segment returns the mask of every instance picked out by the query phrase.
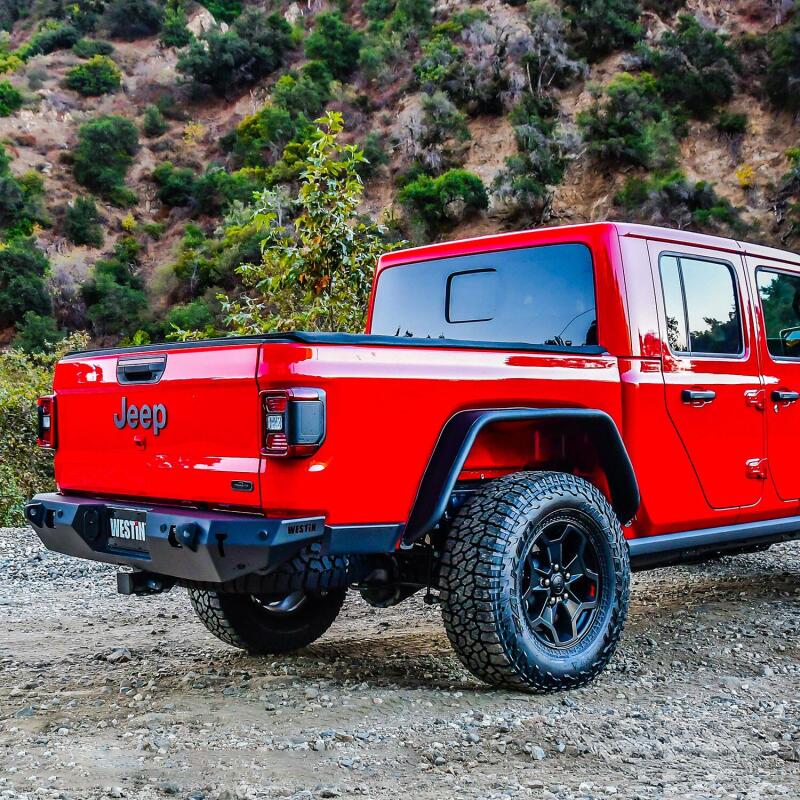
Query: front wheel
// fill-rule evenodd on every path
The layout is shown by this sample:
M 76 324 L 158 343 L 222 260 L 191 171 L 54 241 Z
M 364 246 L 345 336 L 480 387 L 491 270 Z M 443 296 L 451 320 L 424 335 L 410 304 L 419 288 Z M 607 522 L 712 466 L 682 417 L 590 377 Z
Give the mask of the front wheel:
M 538 692 L 573 688 L 589 682 L 607 665 L 619 641 L 628 609 L 630 573 L 627 547 L 617 517 L 601 493 L 587 481 L 565 473 L 530 472 L 514 474 L 493 482 L 460 509 L 446 541 L 441 568 L 442 608 L 446 630 L 459 659 L 477 677 L 489 684 Z
M 300 589 L 282 594 L 258 595 L 230 593 L 207 589 L 189 588 L 189 595 L 194 611 L 209 631 L 224 642 L 257 655 L 273 655 L 291 652 L 309 645 L 325 633 L 337 617 L 346 596 L 346 588 L 334 589 L 324 593 L 314 593 Z

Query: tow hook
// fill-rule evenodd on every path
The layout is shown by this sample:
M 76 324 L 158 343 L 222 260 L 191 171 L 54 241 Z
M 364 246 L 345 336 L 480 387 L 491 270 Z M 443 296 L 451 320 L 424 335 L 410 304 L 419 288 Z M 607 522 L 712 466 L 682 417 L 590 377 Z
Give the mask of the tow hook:
M 175 584 L 175 579 L 165 576 L 142 571 L 117 572 L 117 592 L 122 595 L 146 595 L 159 594 L 171 590 Z

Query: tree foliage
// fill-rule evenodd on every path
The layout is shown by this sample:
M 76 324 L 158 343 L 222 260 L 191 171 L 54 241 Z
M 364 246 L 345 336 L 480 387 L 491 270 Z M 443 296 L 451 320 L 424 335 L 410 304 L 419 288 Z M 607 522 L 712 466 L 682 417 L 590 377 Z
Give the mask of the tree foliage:
M 253 220 L 263 236 L 261 262 L 242 266 L 238 271 L 249 294 L 225 305 L 229 325 L 237 332 L 256 332 L 294 328 L 355 331 L 362 329 L 373 271 L 379 255 L 386 250 L 383 227 L 360 218 L 358 211 L 363 192 L 363 185 L 357 169 L 364 156 L 356 146 L 340 143 L 343 123 L 340 113 L 329 113 L 318 121 L 318 128 L 312 136 L 297 198 L 290 205 L 291 218 L 287 219 L 285 205 L 274 192 L 263 192 L 258 199 Z
M 51 310 L 51 301 L 45 286 L 45 278 L 49 270 L 48 260 L 30 239 L 19 238 L 0 245 L 0 329 L 12 327 L 20 323 L 26 312 L 31 311 L 47 315 Z
M 73 203 L 67 206 L 64 216 L 63 229 L 64 234 L 76 245 L 88 245 L 94 247 L 102 246 L 104 238 L 101 225 L 102 219 L 92 198 L 85 196 L 78 196 Z
M 73 174 L 79 183 L 111 201 L 121 205 L 129 204 L 132 200 L 132 192 L 124 186 L 124 181 L 134 156 L 139 148 L 138 131 L 131 121 L 119 116 L 109 115 L 95 118 L 83 124 L 78 131 L 78 143 L 73 153 Z
M 282 16 L 275 13 L 265 16 L 255 9 L 247 9 L 226 32 L 216 27 L 209 30 L 182 52 L 177 63 L 177 68 L 198 88 L 206 86 L 221 97 L 251 84 L 276 70 L 283 62 L 285 54 L 291 44 L 291 28 Z
M 702 26 L 696 18 L 689 14 L 680 14 L 675 28 L 664 32 L 655 48 L 641 47 L 640 52 L 647 66 L 656 76 L 659 90 L 664 98 L 677 105 L 686 108 L 694 117 L 708 118 L 718 105 L 727 103 L 733 95 L 739 61 L 734 50 L 727 43 L 726 38 L 712 29 Z
M 53 485 L 52 455 L 36 446 L 36 398 L 52 392 L 52 373 L 55 362 L 69 351 L 86 346 L 85 334 L 74 334 L 67 339 L 47 347 L 44 353 L 29 354 L 16 349 L 0 353 L 0 525 L 24 525 L 23 504 L 37 492 L 49 490 Z
M 794 18 L 788 25 L 771 33 L 768 38 L 769 63 L 766 76 L 765 87 L 768 96 L 775 106 L 796 114 L 800 113 L 800 1 L 796 6 Z
M 111 92 L 119 88 L 121 80 L 121 72 L 114 62 L 106 55 L 95 55 L 83 63 L 75 66 L 68 71 L 66 77 L 66 86 L 84 96 L 97 96 Z
M 104 24 L 111 37 L 130 41 L 135 39 L 153 35 L 158 32 L 161 26 L 163 17 L 163 11 L 160 5 L 149 0 L 111 0 L 104 13 Z
M 655 78 L 650 73 L 644 72 L 638 75 L 621 73 L 614 77 L 605 89 L 604 97 L 599 95 L 591 107 L 577 115 L 577 121 L 587 143 L 589 152 L 599 159 L 614 163 L 625 163 L 657 169 L 669 167 L 674 162 L 677 146 L 675 138 L 676 123 L 662 101 Z
M 581 55 L 589 60 L 596 61 L 614 51 L 631 46 L 640 38 L 642 31 L 640 23 L 641 9 L 638 0 L 567 0 L 564 4 L 566 16 L 570 22 L 574 46 Z
M 324 12 L 316 15 L 314 28 L 305 41 L 305 53 L 308 58 L 324 62 L 334 77 L 340 80 L 346 80 L 357 66 L 362 39 L 362 35 L 346 22 L 339 12 Z

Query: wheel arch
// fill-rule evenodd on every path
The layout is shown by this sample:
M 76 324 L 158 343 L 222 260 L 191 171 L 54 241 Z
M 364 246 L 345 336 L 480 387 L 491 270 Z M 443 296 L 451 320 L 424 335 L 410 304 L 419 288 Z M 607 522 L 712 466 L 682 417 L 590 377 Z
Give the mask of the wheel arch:
M 602 468 L 607 478 L 611 504 L 623 525 L 634 517 L 640 502 L 639 489 L 634 470 L 620 433 L 613 419 L 605 412 L 595 409 L 565 408 L 505 408 L 501 409 L 477 409 L 458 412 L 449 419 L 441 433 L 422 477 L 403 538 L 405 543 L 412 543 L 434 528 L 444 515 L 451 495 L 472 448 L 481 432 L 490 425 L 501 422 L 541 422 L 545 424 L 567 424 L 578 427 L 588 435 L 594 445 Z

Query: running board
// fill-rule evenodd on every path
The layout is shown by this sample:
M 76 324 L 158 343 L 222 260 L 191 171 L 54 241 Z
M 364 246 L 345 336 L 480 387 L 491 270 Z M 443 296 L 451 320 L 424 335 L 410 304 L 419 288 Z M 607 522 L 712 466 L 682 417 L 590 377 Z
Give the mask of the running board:
M 745 551 L 778 542 L 800 539 L 800 516 L 785 518 L 769 520 L 632 539 L 628 541 L 632 569 L 639 570 L 674 564 L 701 561 L 707 558 L 735 551 Z

